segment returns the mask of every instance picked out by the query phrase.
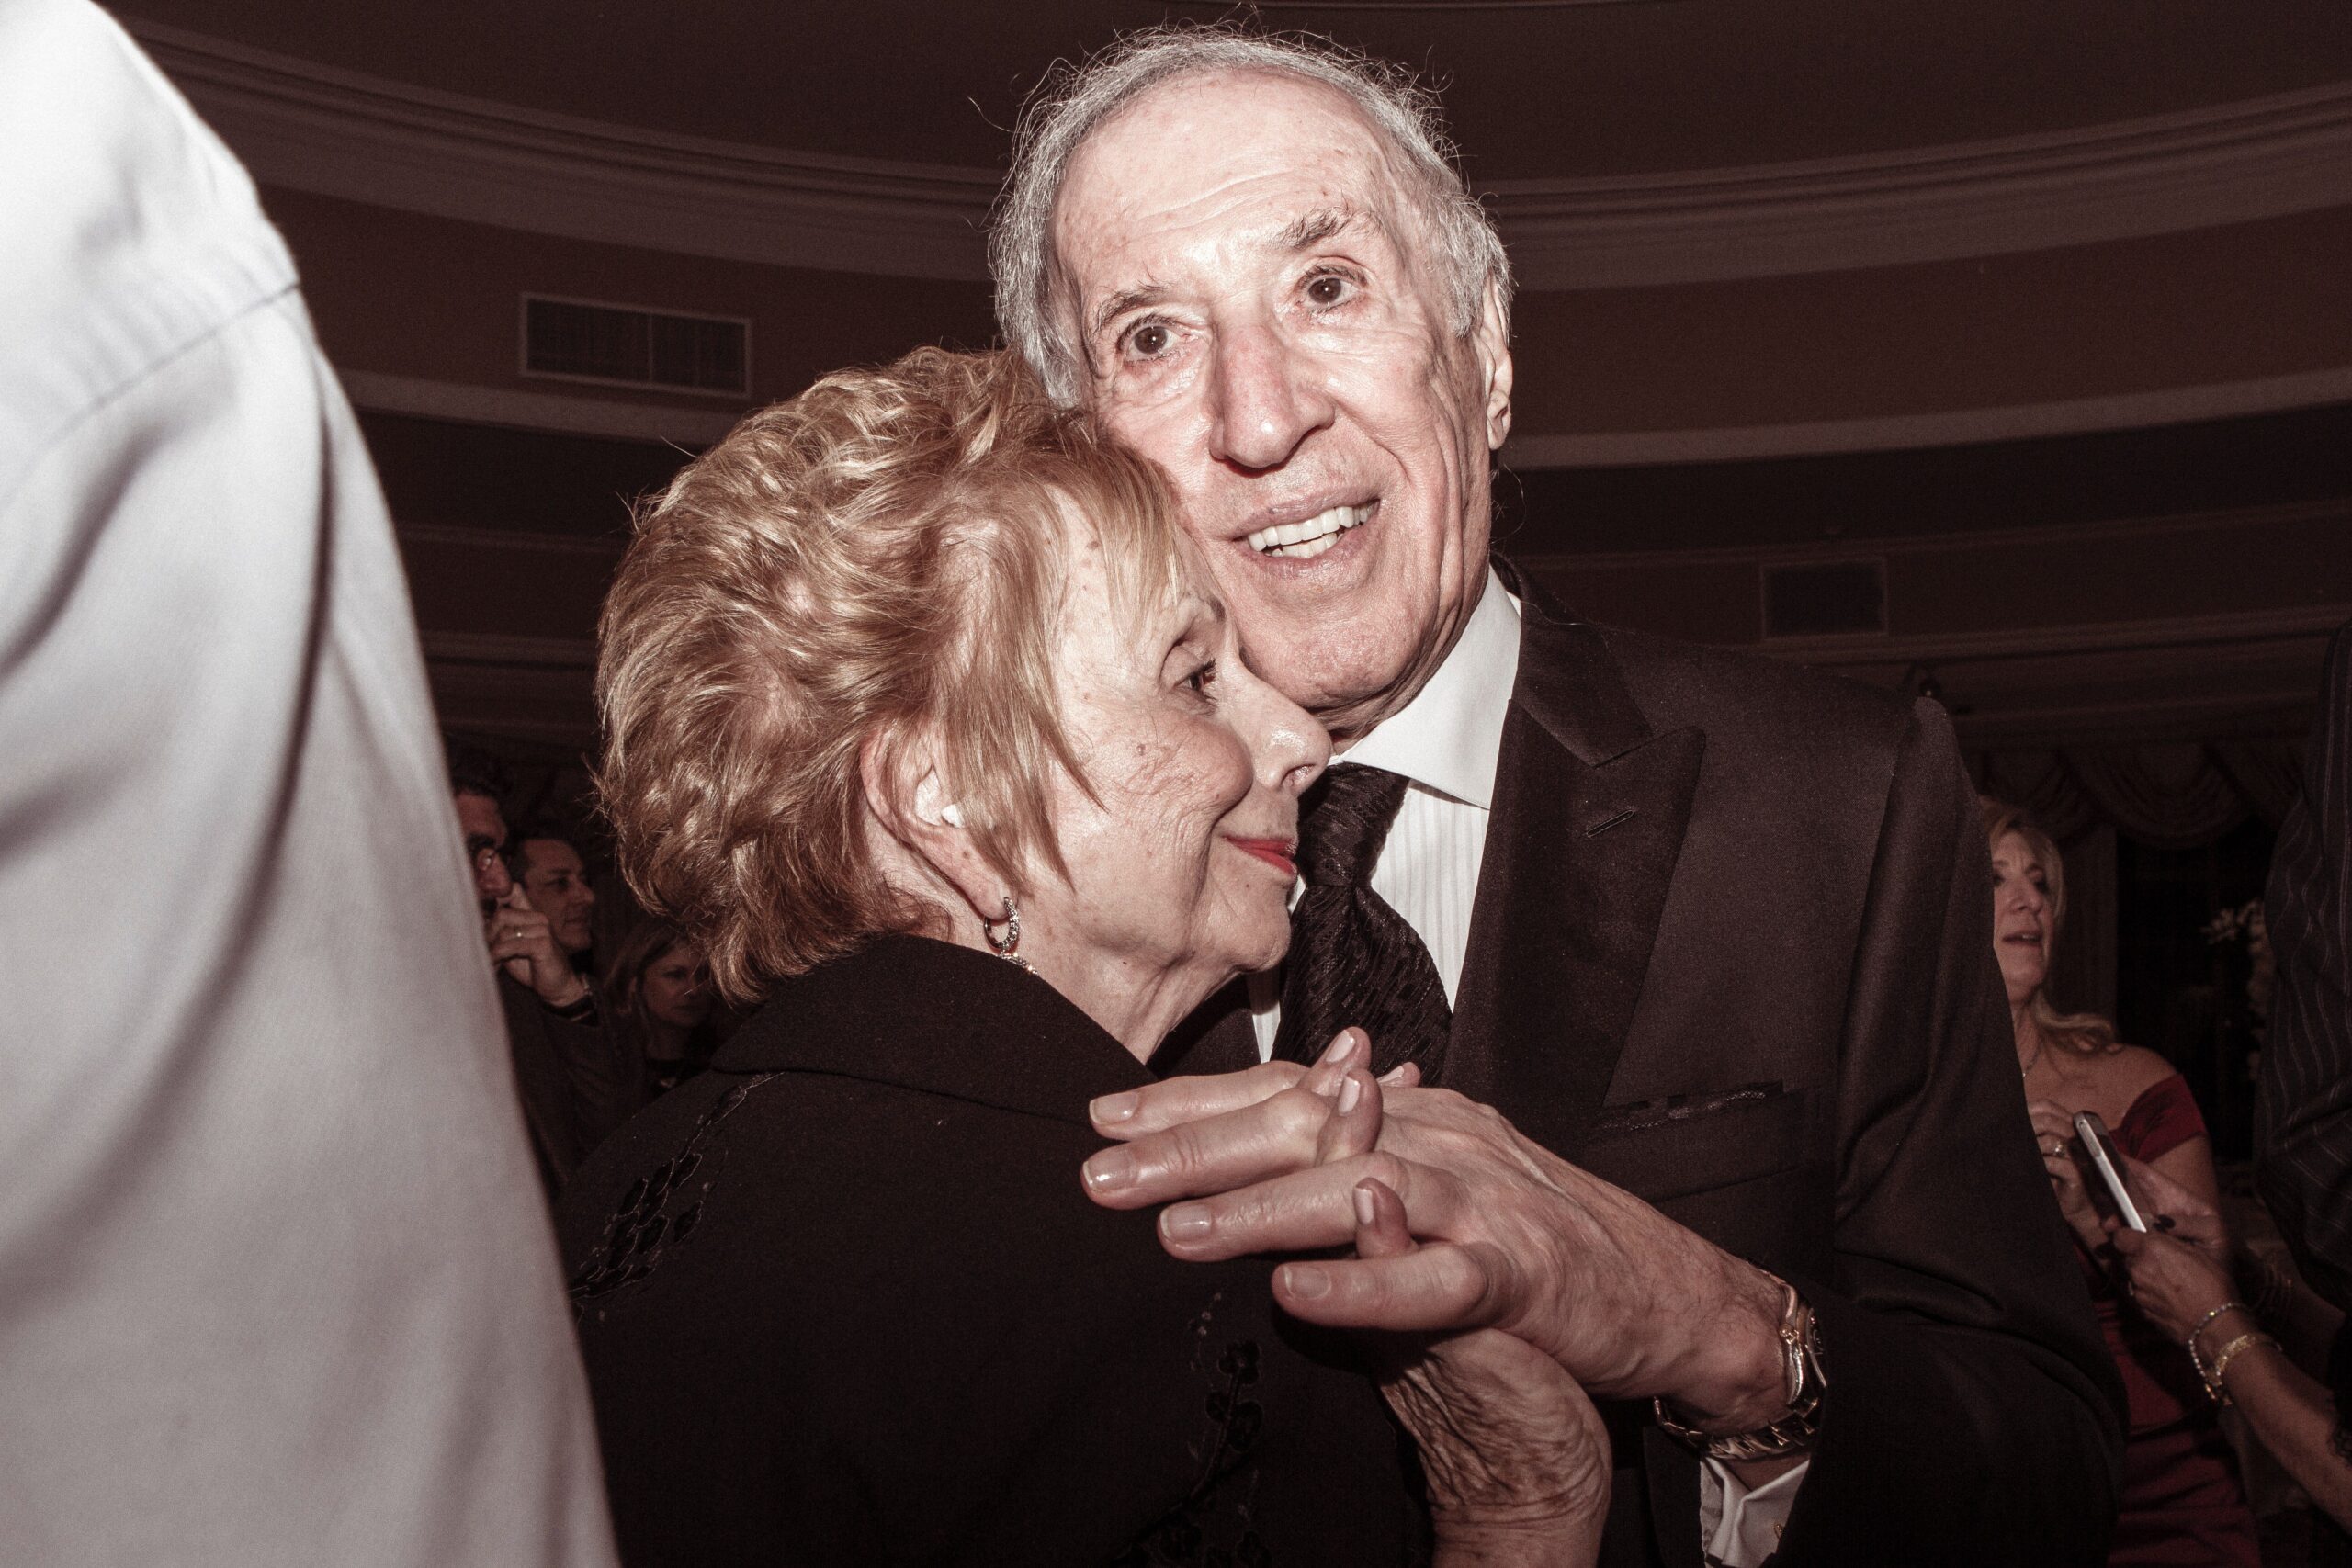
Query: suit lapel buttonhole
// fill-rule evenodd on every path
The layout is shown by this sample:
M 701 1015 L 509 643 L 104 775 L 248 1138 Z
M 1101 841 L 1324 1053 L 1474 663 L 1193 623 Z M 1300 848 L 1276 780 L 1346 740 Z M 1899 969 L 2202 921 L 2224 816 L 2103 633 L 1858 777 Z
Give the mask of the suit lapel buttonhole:
M 1622 824 L 1637 814 L 1636 808 L 1624 808 L 1611 814 L 1585 829 L 1585 834 L 1588 838 L 1596 837 Z

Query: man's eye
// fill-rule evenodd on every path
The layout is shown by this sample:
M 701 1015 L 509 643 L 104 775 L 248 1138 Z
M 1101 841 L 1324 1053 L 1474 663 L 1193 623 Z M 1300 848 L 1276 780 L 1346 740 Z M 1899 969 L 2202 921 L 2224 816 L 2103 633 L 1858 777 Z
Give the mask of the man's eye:
M 1167 351 L 1172 342 L 1172 334 L 1165 324 L 1154 321 L 1148 321 L 1138 325 L 1128 333 L 1127 344 L 1130 353 L 1144 358 L 1157 357 Z
M 1321 307 L 1329 307 L 1341 302 L 1350 293 L 1350 280 L 1341 275 L 1335 273 L 1324 273 L 1313 276 L 1306 285 L 1305 292 L 1310 303 Z

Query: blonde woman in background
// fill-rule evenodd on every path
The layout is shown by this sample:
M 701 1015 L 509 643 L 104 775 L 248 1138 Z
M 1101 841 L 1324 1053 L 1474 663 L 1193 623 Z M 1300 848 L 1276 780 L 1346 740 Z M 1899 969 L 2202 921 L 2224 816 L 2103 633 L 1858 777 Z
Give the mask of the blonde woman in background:
M 2118 1042 L 2112 1023 L 2094 1014 L 2062 1012 L 2046 994 L 2052 956 L 2064 906 L 2064 867 L 2055 843 L 2017 807 L 1988 798 L 1982 803 L 1991 856 L 1995 945 L 2012 1016 L 2018 1057 L 2033 1132 L 2063 1213 L 2075 1235 L 2097 1313 L 2125 1385 L 2129 1402 L 2123 1481 L 2109 1564 L 2143 1568 L 2258 1564 L 2256 1526 L 2239 1479 L 2235 1459 L 2189 1350 L 2130 1303 L 2112 1267 L 2113 1252 L 2090 1188 L 2072 1121 L 2080 1111 L 2097 1113 L 2124 1154 L 2151 1167 L 2209 1210 L 2218 1206 L 2218 1185 L 2204 1122 L 2185 1079 L 2158 1053 Z

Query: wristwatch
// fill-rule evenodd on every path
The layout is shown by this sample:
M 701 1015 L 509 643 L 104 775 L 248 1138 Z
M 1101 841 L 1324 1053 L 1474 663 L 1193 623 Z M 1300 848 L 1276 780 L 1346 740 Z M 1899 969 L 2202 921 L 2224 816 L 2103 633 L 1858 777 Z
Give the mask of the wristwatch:
M 1783 1309 L 1778 1332 L 1783 1361 L 1787 1414 L 1761 1427 L 1732 1434 L 1710 1435 L 1676 1420 L 1663 1397 L 1653 1399 L 1654 1413 L 1662 1430 L 1701 1457 L 1733 1462 L 1786 1458 L 1810 1451 L 1818 1434 L 1820 1404 L 1827 1383 L 1816 1322 L 1812 1312 L 1792 1287 L 1782 1281 Z

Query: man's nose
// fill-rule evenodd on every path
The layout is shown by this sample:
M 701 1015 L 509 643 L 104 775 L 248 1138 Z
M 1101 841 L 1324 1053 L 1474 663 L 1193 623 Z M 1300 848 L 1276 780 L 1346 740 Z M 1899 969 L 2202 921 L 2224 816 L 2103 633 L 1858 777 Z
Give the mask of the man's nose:
M 1329 733 L 1321 723 L 1271 685 L 1245 673 L 1243 696 L 1257 777 L 1262 786 L 1301 795 L 1327 767 L 1331 750 Z
M 1309 434 L 1331 423 L 1332 408 L 1299 352 L 1270 324 L 1252 323 L 1227 329 L 1215 342 L 1211 390 L 1215 402 L 1211 438 L 1214 456 L 1246 469 L 1261 470 L 1281 467 Z
M 512 891 L 513 882 L 503 860 L 495 850 L 482 851 L 476 863 L 475 873 L 479 897 L 495 899 L 505 897 Z

